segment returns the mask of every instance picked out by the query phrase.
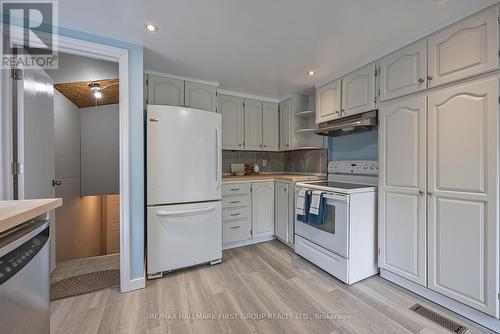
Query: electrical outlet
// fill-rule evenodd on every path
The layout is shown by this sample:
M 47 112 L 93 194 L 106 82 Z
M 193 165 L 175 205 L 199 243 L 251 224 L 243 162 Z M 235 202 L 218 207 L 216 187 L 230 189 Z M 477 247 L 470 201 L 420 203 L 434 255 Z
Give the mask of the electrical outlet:
M 268 167 L 267 166 L 267 160 L 264 159 L 262 162 L 263 169 L 264 168 Z

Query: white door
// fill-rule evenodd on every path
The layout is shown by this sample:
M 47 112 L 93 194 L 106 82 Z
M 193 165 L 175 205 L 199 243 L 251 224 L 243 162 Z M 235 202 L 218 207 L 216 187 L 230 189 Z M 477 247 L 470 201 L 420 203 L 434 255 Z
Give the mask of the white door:
M 285 151 L 290 150 L 290 133 L 291 131 L 290 126 L 291 100 L 289 99 L 279 104 L 279 113 L 280 121 L 279 119 L 280 124 L 279 128 L 280 134 L 280 150 Z
M 476 83 L 462 85 L 430 94 L 428 100 L 428 172 L 429 210 L 428 214 L 429 238 L 429 288 L 493 316 L 498 317 L 499 267 L 499 249 L 498 245 L 499 231 L 498 211 L 499 135 L 498 79 L 491 79 Z
M 457 23 L 429 36 L 428 41 L 429 55 L 428 53 L 429 77 L 429 87 L 433 87 L 482 73 L 498 69 L 499 67 L 498 48 L 499 35 L 498 10 L 498 5 L 472 17 Z
M 244 99 L 244 125 L 245 149 L 248 150 L 254 150 L 252 151 L 262 150 L 263 146 L 262 141 L 262 101 L 255 100 L 249 99 Z
M 274 182 L 252 183 L 252 237 L 257 238 L 272 235 L 274 234 Z
M 426 249 L 426 119 L 426 96 L 419 96 L 400 101 L 382 103 L 379 108 L 379 159 L 380 163 L 379 184 L 379 245 L 380 249 L 379 266 L 398 275 L 422 285 L 426 285 L 427 254 Z
M 221 202 L 213 202 L 151 207 L 147 208 L 147 273 L 150 274 L 177 269 L 216 260 L 222 258 L 222 229 Z
M 23 199 L 52 198 L 56 195 L 52 182 L 55 178 L 54 101 L 54 94 L 53 81 L 42 68 L 22 70 L 22 80 L 15 80 L 14 87 L 17 93 L 17 113 L 15 128 L 17 136 L 14 159 L 23 165 L 22 172 L 14 180 L 14 199 Z M 51 235 L 51 270 L 55 269 L 56 257 L 55 240 L 56 234 L 55 211 L 49 212 Z
M 179 106 L 184 106 L 184 81 L 179 79 L 150 74 L 147 74 L 147 103 L 150 104 L 162 105 Z
M 392 99 L 401 96 L 424 90 L 427 88 L 427 41 L 423 39 L 382 58 L 380 61 L 380 97 L 381 101 Z
M 278 104 L 270 102 L 262 102 L 263 113 L 262 122 L 262 134 L 263 150 L 268 151 L 279 151 L 279 119 Z
M 219 105 L 218 109 L 218 113 L 222 115 L 222 129 L 223 133 L 222 138 L 222 148 L 226 150 L 243 150 L 244 138 L 244 121 L 243 98 L 225 95 L 219 95 L 218 100 Z
M 375 95 L 375 64 L 370 64 L 353 72 L 342 78 L 342 105 L 341 116 L 348 116 L 372 110 L 375 108 L 374 93 Z
M 341 95 L 342 82 L 341 79 L 338 79 L 320 87 L 316 91 L 316 110 L 315 114 L 316 118 L 316 124 L 332 120 L 340 117 L 341 105 L 342 100 Z
M 277 181 L 275 185 L 275 206 L 276 210 L 275 215 L 275 233 L 277 237 L 283 241 L 288 242 L 288 223 L 290 218 L 289 215 L 289 183 L 285 182 L 281 182 Z
M 185 83 L 185 106 L 191 108 L 204 110 L 213 112 L 217 112 L 217 89 L 215 86 L 199 83 L 187 81 Z
M 193 109 L 169 106 L 147 105 L 147 201 L 148 205 L 169 204 L 216 200 L 221 199 L 221 118 L 219 114 Z

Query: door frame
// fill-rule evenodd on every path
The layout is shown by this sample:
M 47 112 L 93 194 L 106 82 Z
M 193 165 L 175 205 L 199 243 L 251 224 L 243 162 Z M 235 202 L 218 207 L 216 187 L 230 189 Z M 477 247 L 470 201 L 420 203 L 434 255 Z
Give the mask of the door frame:
M 130 168 L 129 164 L 130 136 L 129 125 L 130 121 L 129 90 L 129 57 L 128 50 L 120 48 L 61 35 L 57 35 L 58 41 L 57 51 L 70 54 L 91 58 L 114 62 L 119 64 L 119 164 L 120 222 L 120 292 L 125 292 L 146 287 L 144 276 L 139 279 L 131 279 L 130 250 Z M 10 160 L 3 157 L 12 157 L 12 146 L 10 124 L 11 120 L 8 112 L 12 107 L 12 101 L 8 98 L 4 98 L 1 102 L 2 114 L 0 132 L 0 138 L 2 153 L 2 159 L 0 163 L 1 186 L 0 193 L 4 199 L 10 199 L 12 195 L 12 180 L 10 172 Z M 3 96 L 10 96 L 11 88 L 8 70 L 3 70 L 0 76 L 0 88 Z M 23 45 L 23 27 L 11 26 L 10 31 L 12 41 Z M 30 45 L 35 46 L 37 42 L 30 33 Z

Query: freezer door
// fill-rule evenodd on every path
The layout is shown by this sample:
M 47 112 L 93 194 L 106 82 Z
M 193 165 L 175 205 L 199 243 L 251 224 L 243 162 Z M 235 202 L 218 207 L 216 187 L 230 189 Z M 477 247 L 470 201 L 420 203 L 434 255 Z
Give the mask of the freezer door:
M 221 157 L 222 153 L 221 144 L 221 116 L 215 113 L 193 109 L 170 106 L 147 105 L 147 201 L 148 205 L 184 203 L 217 200 L 221 199 Z
M 178 269 L 220 259 L 222 255 L 222 230 L 221 201 L 213 202 L 150 207 L 147 211 L 147 274 L 154 274 L 160 272 Z

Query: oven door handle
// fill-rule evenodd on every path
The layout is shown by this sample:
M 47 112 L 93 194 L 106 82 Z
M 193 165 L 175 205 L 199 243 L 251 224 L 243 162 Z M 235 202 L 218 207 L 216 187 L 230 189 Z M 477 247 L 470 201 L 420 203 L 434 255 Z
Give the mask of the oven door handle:
M 328 199 L 334 200 L 337 201 L 348 202 L 348 198 L 350 198 L 346 195 L 343 195 L 331 193 L 323 193 L 323 198 Z

